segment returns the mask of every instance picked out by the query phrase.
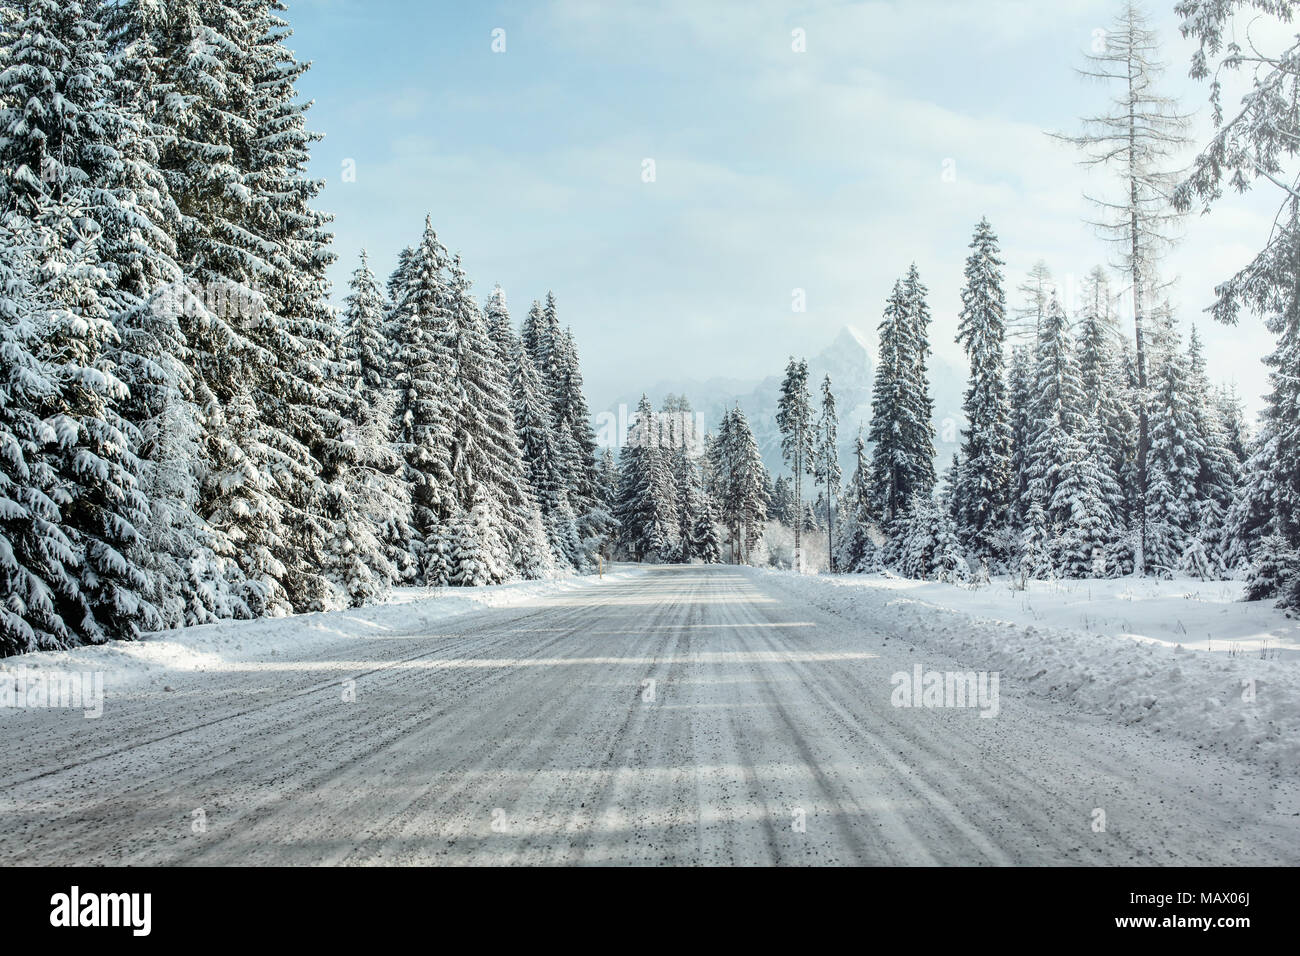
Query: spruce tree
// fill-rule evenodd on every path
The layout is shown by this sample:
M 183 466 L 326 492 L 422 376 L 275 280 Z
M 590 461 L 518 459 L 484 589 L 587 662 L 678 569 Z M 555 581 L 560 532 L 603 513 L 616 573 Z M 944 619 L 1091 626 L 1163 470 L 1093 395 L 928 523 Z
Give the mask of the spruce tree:
M 1161 358 L 1155 390 L 1150 403 L 1151 439 L 1146 521 L 1149 569 L 1167 577 L 1178 569 L 1197 532 L 1197 484 L 1206 450 L 1198 431 L 1186 361 L 1176 349 L 1172 348 Z
M 858 573 L 874 569 L 877 559 L 876 549 L 872 536 L 873 525 L 871 499 L 870 464 L 861 430 L 855 439 L 854 468 L 851 474 L 841 513 L 840 532 L 836 564 L 843 573 Z
M 58 387 L 51 370 L 34 355 L 38 330 L 31 279 L 37 271 L 30 250 L 5 222 L 0 222 L 0 503 L 0 656 L 61 647 L 76 640 L 76 631 L 63 621 L 62 610 L 78 602 L 77 557 L 74 545 L 61 526 L 56 475 L 43 452 L 55 439 L 53 428 L 42 419 L 41 410 L 56 398 Z
M 925 301 L 925 291 L 913 265 L 906 279 L 895 283 L 880 326 L 880 355 L 873 385 L 872 417 L 869 438 L 873 446 L 873 507 L 882 524 L 890 528 L 915 498 L 929 496 L 935 484 L 932 403 L 928 394 L 927 371 L 929 313 Z
M 113 80 L 99 26 L 80 2 L 35 1 L 25 6 L 4 52 L 5 69 L 0 74 L 0 201 L 10 232 L 31 250 L 32 282 L 42 315 L 38 352 L 52 373 L 55 388 L 45 394 L 38 414 L 52 426 L 55 438 L 41 451 L 56 477 L 61 523 L 75 550 L 77 592 L 63 595 L 60 613 L 78 639 L 91 642 L 132 637 L 163 622 L 150 597 L 156 587 L 139 559 L 139 535 L 149 520 L 148 503 L 138 486 L 142 468 L 134 453 L 138 436 L 119 410 L 129 393 L 111 356 L 119 340 L 113 319 L 168 271 L 164 255 L 145 238 L 155 226 L 134 198 L 130 158 L 117 150 L 115 137 L 125 135 L 125 120 L 104 98 Z
M 788 363 L 778 402 L 777 424 L 782 436 L 781 446 L 783 456 L 793 475 L 793 503 L 796 514 L 801 512 L 803 505 L 802 482 L 805 473 L 809 472 L 816 454 L 814 428 L 807 380 L 808 372 L 806 360 L 797 361 L 792 356 Z M 802 570 L 801 537 L 801 521 L 794 521 L 794 560 L 796 570 Z
M 454 408 L 451 394 L 453 367 L 446 336 L 450 295 L 445 274 L 449 260 L 427 217 L 423 237 L 408 261 L 405 275 L 406 285 L 399 290 L 393 313 L 394 339 L 402 344 L 389 355 L 391 374 L 399 392 L 396 413 L 396 442 L 405 462 L 404 479 L 410 489 L 415 554 L 427 584 L 436 584 L 427 577 L 435 541 L 441 549 L 447 539 L 446 523 L 458 507 L 452 480 L 450 448 Z M 443 567 L 440 551 L 438 567 Z
M 838 417 L 834 396 L 831 389 L 831 380 L 828 373 L 823 380 L 821 411 L 817 426 L 814 472 L 815 479 L 823 488 L 824 509 L 828 542 L 828 559 L 831 572 L 835 570 L 834 526 L 836 505 L 840 496 L 841 472 L 837 439 Z
M 752 430 L 745 415 L 737 405 L 724 414 L 716 440 L 712 447 L 713 465 L 718 481 L 718 518 L 727 530 L 732 563 L 747 563 L 751 553 L 761 537 L 763 524 L 767 517 L 766 500 L 764 489 L 766 471 Z
M 966 283 L 962 293 L 962 308 L 957 339 L 963 346 L 970 362 L 970 377 L 964 399 L 964 411 L 968 424 L 963 433 L 962 452 L 963 466 L 955 496 L 959 535 L 968 548 L 981 559 L 1006 558 L 998 553 L 999 534 L 1008 524 L 1012 485 L 1012 434 L 1005 371 L 1006 306 L 997 238 L 986 218 L 976 226 L 965 268 Z

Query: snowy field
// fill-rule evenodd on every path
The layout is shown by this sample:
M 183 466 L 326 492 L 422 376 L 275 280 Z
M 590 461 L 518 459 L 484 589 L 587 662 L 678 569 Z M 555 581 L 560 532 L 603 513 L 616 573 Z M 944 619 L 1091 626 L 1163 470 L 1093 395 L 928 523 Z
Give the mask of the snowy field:
M 642 572 L 633 565 L 616 565 L 601 576 L 566 576 L 544 581 L 525 581 L 493 586 L 438 589 L 404 588 L 394 590 L 386 603 L 354 609 L 220 623 L 154 633 L 141 640 L 18 655 L 0 661 L 0 677 L 39 669 L 102 673 L 107 692 L 150 683 L 163 687 L 171 676 L 208 671 L 254 670 L 272 665 L 276 656 L 294 657 L 323 650 L 334 643 L 357 642 L 419 631 L 442 621 L 481 609 L 520 606 L 547 596 L 589 587 L 595 583 L 624 580 Z
M 1265 602 L 1240 602 L 1240 586 L 1232 582 L 1129 580 L 1032 583 L 1021 592 L 1000 581 L 978 589 L 878 575 L 820 576 L 755 570 L 768 582 L 829 612 L 979 669 L 1001 672 L 1004 689 L 1010 682 L 1030 693 L 1072 704 L 1083 715 L 1101 716 L 1186 738 L 1202 748 L 1223 753 L 1289 776 L 1300 773 L 1300 625 Z

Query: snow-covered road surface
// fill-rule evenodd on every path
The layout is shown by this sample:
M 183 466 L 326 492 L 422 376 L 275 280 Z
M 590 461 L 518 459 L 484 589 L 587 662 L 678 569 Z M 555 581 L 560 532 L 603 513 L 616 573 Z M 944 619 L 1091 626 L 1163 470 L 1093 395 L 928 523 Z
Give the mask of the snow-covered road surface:
M 86 720 L 79 711 L 7 711 L 0 723 L 0 862 L 7 864 L 810 864 L 1295 864 L 1300 862 L 1300 804 L 1294 777 L 1264 774 L 1184 742 L 1067 709 L 1002 681 L 998 716 L 981 719 L 978 710 L 892 707 L 892 673 L 913 669 L 980 670 L 979 661 L 956 661 L 800 602 L 759 573 L 733 568 L 665 567 L 567 592 L 540 595 L 521 606 L 477 611 L 409 632 L 381 632 L 196 673 L 109 694 L 102 719 Z M 346 681 L 355 681 L 355 701 L 345 701 Z

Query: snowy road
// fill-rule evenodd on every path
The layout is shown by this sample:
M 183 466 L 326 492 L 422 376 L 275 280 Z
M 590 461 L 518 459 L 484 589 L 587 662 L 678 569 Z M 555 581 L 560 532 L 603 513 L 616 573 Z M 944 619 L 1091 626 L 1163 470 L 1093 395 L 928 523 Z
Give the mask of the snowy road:
M 0 862 L 7 864 L 511 864 L 554 863 L 1255 864 L 1300 862 L 1300 819 L 1294 787 L 1180 742 L 1070 712 L 1001 683 L 999 715 L 987 720 L 972 709 L 910 709 L 891 706 L 891 674 L 913 668 L 980 670 L 979 661 L 954 662 L 793 601 L 760 573 L 726 568 L 664 568 L 503 609 L 474 612 L 413 633 L 389 633 L 174 679 L 170 691 L 152 687 L 110 696 L 98 721 L 67 711 L 10 711 L 0 724 Z M 355 681 L 355 701 L 344 701 L 346 681 Z

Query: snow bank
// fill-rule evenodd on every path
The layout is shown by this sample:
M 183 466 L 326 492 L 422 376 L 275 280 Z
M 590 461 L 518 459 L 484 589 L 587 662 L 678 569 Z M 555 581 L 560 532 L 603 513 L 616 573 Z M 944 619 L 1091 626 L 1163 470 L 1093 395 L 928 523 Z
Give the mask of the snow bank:
M 996 582 L 980 590 L 873 575 L 834 577 L 750 569 L 770 585 L 833 614 L 945 654 L 974 669 L 1000 672 L 1003 690 L 1019 690 L 1068 703 L 1082 711 L 1186 738 L 1200 746 L 1290 774 L 1300 774 L 1300 663 L 1296 623 L 1265 604 L 1239 602 L 1237 585 L 1186 581 L 1089 581 L 1063 586 L 1041 582 L 1020 593 Z M 1228 654 L 1227 647 L 1265 644 L 1276 651 Z M 1187 631 L 1186 644 L 1173 639 Z
M 565 576 L 551 580 L 517 582 L 493 586 L 437 589 L 415 588 L 396 589 L 386 603 L 359 608 L 244 621 L 230 621 L 148 634 L 140 640 L 16 655 L 0 660 L 0 675 L 47 670 L 102 673 L 106 690 L 120 690 L 143 682 L 158 681 L 184 673 L 227 669 L 233 664 L 261 661 L 283 655 L 295 658 L 340 642 L 419 631 L 449 619 L 481 609 L 522 605 L 557 593 L 617 582 L 644 572 L 632 565 L 615 566 L 602 576 Z
M 1271 601 L 1244 602 L 1245 584 L 1239 581 L 1205 581 L 1191 578 L 1030 581 L 1024 590 L 1014 590 L 1005 578 L 975 587 L 876 575 L 867 577 L 875 588 L 895 591 L 899 597 L 977 616 L 1022 625 L 1059 627 L 1116 635 L 1167 646 L 1238 655 L 1284 657 L 1300 662 L 1300 622 L 1276 609 Z

